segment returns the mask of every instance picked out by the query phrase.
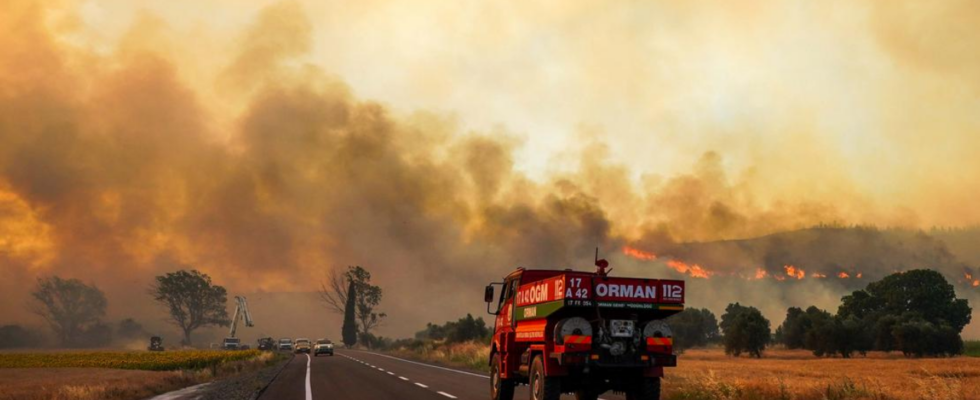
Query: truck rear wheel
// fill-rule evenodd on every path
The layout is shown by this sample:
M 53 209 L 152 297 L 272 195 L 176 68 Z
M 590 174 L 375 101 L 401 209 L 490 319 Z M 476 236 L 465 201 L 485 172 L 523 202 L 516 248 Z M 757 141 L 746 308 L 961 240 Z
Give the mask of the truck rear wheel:
M 626 400 L 660 400 L 661 379 L 658 377 L 644 377 L 640 383 L 631 390 L 626 393 Z
M 533 360 L 530 371 L 530 384 L 531 400 L 560 400 L 561 394 L 560 379 L 546 376 L 542 356 L 538 355 Z
M 491 400 L 512 400 L 514 396 L 515 386 L 515 382 L 511 379 L 503 379 L 500 377 L 501 367 L 501 361 L 499 353 L 495 353 L 492 358 L 490 375 L 491 381 Z

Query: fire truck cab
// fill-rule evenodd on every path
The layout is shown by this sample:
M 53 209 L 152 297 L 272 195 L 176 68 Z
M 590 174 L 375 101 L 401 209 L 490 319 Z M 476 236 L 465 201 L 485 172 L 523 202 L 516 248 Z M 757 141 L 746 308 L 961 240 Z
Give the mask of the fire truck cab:
M 625 393 L 628 399 L 660 399 L 660 379 L 665 367 L 677 366 L 672 350 L 672 333 L 664 318 L 684 310 L 684 281 L 610 277 L 605 272 L 606 260 L 597 260 L 597 272 L 561 270 L 518 269 L 505 277 L 502 282 L 492 283 L 486 288 L 485 295 L 489 313 L 496 316 L 489 360 L 491 371 L 491 399 L 512 400 L 516 384 L 530 385 L 531 400 L 558 400 L 562 393 L 574 393 L 577 399 L 597 399 L 600 394 L 610 390 Z

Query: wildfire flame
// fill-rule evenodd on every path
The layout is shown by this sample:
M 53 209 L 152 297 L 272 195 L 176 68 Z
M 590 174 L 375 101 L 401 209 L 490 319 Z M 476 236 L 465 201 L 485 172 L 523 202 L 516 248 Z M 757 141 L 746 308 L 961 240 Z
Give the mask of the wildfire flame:
M 747 280 L 762 280 L 770 277 L 781 282 L 789 279 L 804 280 L 807 276 L 806 270 L 792 265 L 784 265 L 785 274 L 770 274 L 765 268 L 756 268 L 754 275 L 745 275 L 741 273 L 721 273 L 721 275 L 737 276 Z M 670 268 L 682 274 L 695 278 L 708 279 L 720 273 L 707 269 L 697 264 L 692 264 L 676 259 L 671 259 L 665 264 Z M 658 258 L 656 254 L 626 245 L 621 248 L 623 254 L 635 259 L 645 261 L 652 261 Z M 835 274 L 831 273 L 830 276 L 835 276 L 840 279 L 849 279 L 853 277 L 860 280 L 864 275 L 860 272 L 854 274 L 844 271 L 840 271 Z M 966 282 L 974 287 L 980 287 L 980 279 L 974 280 L 970 272 L 965 272 Z M 825 279 L 829 275 L 818 272 L 811 272 L 809 276 L 814 279 Z
M 701 278 L 708 279 L 712 274 L 711 272 L 706 270 L 700 266 L 696 264 L 690 265 L 678 260 L 671 260 L 666 263 L 669 267 L 683 274 L 687 274 L 694 278 Z
M 641 250 L 631 247 L 627 245 L 623 245 L 622 251 L 625 255 L 641 260 L 648 261 L 656 259 L 658 257 L 653 253 Z
M 787 276 L 799 280 L 804 279 L 806 275 L 805 271 L 794 266 L 790 265 L 786 265 L 784 268 Z
M 972 287 L 980 287 L 980 280 L 974 280 L 972 283 Z
M 972 281 L 974 280 L 972 274 L 968 272 L 964 272 L 965 277 L 967 281 Z

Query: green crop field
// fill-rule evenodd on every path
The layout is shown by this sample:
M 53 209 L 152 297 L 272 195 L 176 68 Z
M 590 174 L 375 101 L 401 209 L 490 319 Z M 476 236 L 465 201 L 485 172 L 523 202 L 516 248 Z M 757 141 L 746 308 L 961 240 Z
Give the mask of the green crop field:
M 86 351 L 55 353 L 0 353 L 0 368 L 105 368 L 161 371 L 185 369 L 197 369 L 209 367 L 228 362 L 245 360 L 257 357 L 261 353 L 257 350 L 237 351 L 205 350 L 188 350 L 184 351 L 148 352 L 102 351 Z

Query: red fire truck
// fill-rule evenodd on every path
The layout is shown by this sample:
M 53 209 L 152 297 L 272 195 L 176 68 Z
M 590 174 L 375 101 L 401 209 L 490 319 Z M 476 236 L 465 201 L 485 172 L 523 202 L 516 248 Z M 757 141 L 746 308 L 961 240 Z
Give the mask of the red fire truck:
M 628 399 L 660 399 L 660 380 L 666 367 L 676 367 L 676 359 L 672 351 L 672 333 L 664 319 L 683 310 L 685 285 L 684 281 L 641 278 L 622 278 L 607 276 L 608 263 L 604 260 L 596 260 L 597 272 L 582 272 L 570 270 L 541 270 L 520 268 L 506 276 L 502 282 L 489 284 L 484 292 L 489 312 L 496 317 L 490 357 L 492 399 L 512 400 L 516 384 L 530 385 L 531 400 L 558 400 L 562 393 L 574 393 L 579 400 L 594 399 L 609 390 L 624 393 Z M 499 297 L 494 295 L 496 285 L 502 287 Z

